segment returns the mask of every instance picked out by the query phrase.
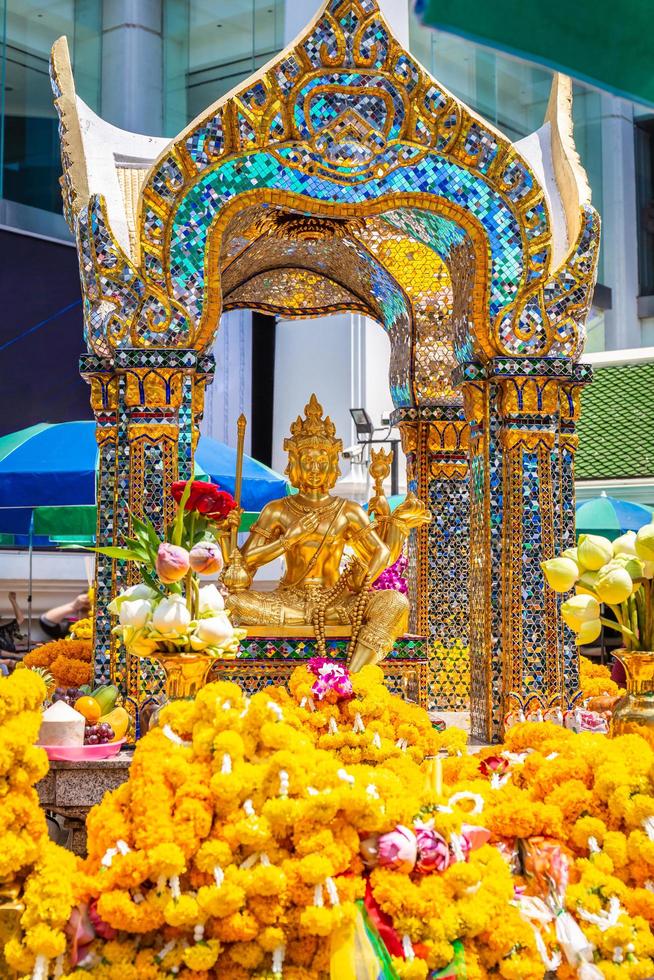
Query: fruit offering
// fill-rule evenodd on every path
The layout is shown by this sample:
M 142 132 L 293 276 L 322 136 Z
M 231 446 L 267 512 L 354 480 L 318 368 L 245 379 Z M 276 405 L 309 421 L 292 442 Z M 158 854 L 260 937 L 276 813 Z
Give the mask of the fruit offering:
M 85 718 L 65 701 L 62 700 L 51 705 L 43 714 L 38 741 L 40 745 L 57 746 L 81 746 L 84 740 L 85 724 Z
M 53 703 L 62 701 L 72 707 L 74 707 L 76 701 L 83 697 L 85 692 L 78 688 L 73 687 L 67 688 L 61 687 L 57 687 L 52 696 Z
M 114 741 L 115 737 L 114 731 L 110 724 L 101 722 L 100 724 L 86 725 L 84 735 L 84 745 L 92 745 L 105 744 Z
M 84 716 L 88 723 L 92 725 L 98 722 L 102 713 L 101 704 L 92 696 L 84 695 L 77 700 L 73 706 L 78 712 Z

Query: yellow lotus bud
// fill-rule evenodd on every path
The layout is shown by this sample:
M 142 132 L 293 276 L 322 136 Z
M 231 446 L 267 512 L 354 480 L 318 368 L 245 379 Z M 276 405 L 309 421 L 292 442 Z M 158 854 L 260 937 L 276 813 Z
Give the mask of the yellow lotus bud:
M 576 563 L 568 557 L 558 557 L 541 563 L 541 565 L 548 583 L 555 592 L 564 593 L 570 590 L 579 577 L 579 569 Z
M 599 569 L 613 557 L 613 548 L 611 543 L 607 538 L 597 535 L 590 534 L 580 536 L 578 547 L 578 558 L 579 562 L 582 567 L 593 571 Z
M 645 561 L 654 561 L 654 521 L 640 528 L 636 536 L 636 553 L 638 557 Z
M 576 584 L 576 593 L 596 596 L 596 584 L 599 572 L 585 570 L 582 573 Z
M 577 547 L 565 549 L 561 554 L 560 557 L 568 558 L 578 564 L 578 551 Z
M 619 566 L 614 566 L 602 571 L 598 576 L 595 590 L 600 601 L 611 604 L 620 604 L 632 594 L 633 582 L 627 570 Z
M 575 641 L 577 646 L 592 643 L 600 637 L 601 629 L 601 623 L 599 618 L 585 622 L 577 633 Z
M 643 578 L 650 580 L 654 577 L 654 561 L 643 561 Z
M 622 555 L 636 555 L 636 532 L 629 530 L 613 541 L 613 552 L 615 556 Z
M 600 605 L 597 599 L 593 596 L 586 594 L 572 596 L 561 605 L 561 612 L 564 620 L 568 626 L 578 633 L 584 623 L 592 620 L 599 619 L 600 611 Z

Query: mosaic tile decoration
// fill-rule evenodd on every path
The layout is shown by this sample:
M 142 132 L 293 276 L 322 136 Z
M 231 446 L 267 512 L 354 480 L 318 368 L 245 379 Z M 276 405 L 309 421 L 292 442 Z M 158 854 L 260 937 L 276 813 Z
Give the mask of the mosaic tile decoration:
M 571 697 L 578 683 L 571 637 L 560 621 L 559 601 L 545 592 L 538 564 L 572 535 L 574 450 L 579 387 L 589 379 L 584 367 L 575 364 L 581 354 L 597 268 L 600 220 L 590 204 L 581 202 L 577 217 L 566 214 L 572 238 L 559 268 L 552 265 L 551 225 L 544 189 L 517 147 L 440 86 L 391 36 L 374 0 L 327 0 L 315 24 L 271 65 L 200 115 L 161 155 L 144 181 L 129 255 L 120 247 L 111 228 L 103 196 L 89 193 L 70 66 L 53 56 L 50 75 L 60 124 L 65 212 L 77 238 L 87 349 L 81 369 L 91 385 L 101 458 L 98 541 L 118 544 L 131 507 L 162 523 L 170 480 L 189 474 L 205 390 L 213 372 L 201 354 L 211 346 L 222 310 L 251 307 L 293 318 L 353 309 L 378 320 L 391 339 L 390 386 L 409 466 L 409 483 L 435 514 L 432 525 L 412 533 L 409 547 L 413 629 L 430 637 L 434 698 L 460 699 L 464 652 L 470 646 L 473 730 L 484 738 L 499 737 L 507 694 Z M 113 675 L 135 695 L 157 679 L 143 675 L 111 646 L 110 621 L 99 609 L 95 628 L 97 678 Z M 99 561 L 97 593 L 106 599 L 126 577 L 113 562 Z
M 237 682 L 249 695 L 270 684 L 285 683 L 295 667 L 308 661 L 315 653 L 315 638 L 250 637 L 242 641 L 238 660 L 217 661 L 210 671 L 209 680 L 231 680 Z M 428 707 L 428 682 L 429 662 L 427 652 L 428 643 L 425 637 L 407 635 L 397 640 L 394 648 L 382 664 L 387 686 L 392 693 L 414 701 L 424 707 Z M 346 661 L 348 639 L 326 638 L 327 653 L 329 657 L 342 662 Z

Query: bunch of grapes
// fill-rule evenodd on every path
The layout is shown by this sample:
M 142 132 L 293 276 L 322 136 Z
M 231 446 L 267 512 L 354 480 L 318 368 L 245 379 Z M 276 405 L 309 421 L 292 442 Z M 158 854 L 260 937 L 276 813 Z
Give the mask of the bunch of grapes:
M 92 745 L 105 744 L 113 740 L 114 736 L 114 732 L 111 726 L 107 723 L 101 723 L 94 725 L 87 724 L 85 727 L 84 740 L 84 745 Z
M 84 696 L 84 692 L 78 688 L 72 687 L 68 688 L 58 687 L 52 696 L 52 702 L 63 701 L 70 706 L 73 707 L 78 699 Z

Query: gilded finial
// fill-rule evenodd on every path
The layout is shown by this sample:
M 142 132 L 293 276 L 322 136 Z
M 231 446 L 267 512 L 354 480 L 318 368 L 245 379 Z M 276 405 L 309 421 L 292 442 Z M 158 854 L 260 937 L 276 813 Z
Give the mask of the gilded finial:
M 318 401 L 314 392 L 305 408 L 305 417 L 299 416 L 290 426 L 291 436 L 284 441 L 284 450 L 288 451 L 309 445 L 326 449 L 327 451 L 340 453 L 343 447 L 341 439 L 335 436 L 336 429 L 334 424 L 329 416 L 324 416 L 322 406 Z

